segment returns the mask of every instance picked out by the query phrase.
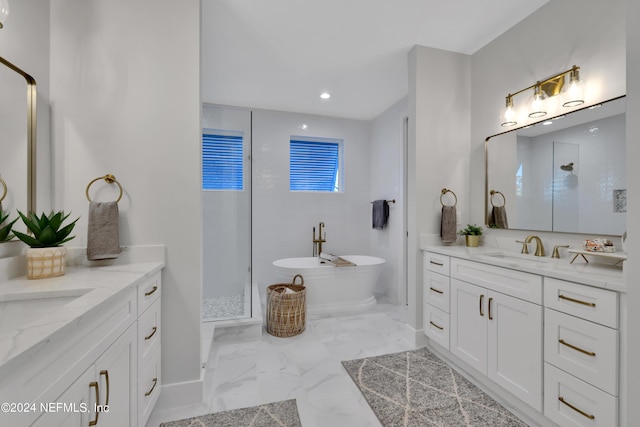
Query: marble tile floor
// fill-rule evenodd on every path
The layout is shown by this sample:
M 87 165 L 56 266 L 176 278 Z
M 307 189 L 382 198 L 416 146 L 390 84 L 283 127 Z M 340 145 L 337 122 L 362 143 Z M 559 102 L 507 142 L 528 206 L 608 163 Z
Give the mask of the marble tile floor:
M 260 339 L 233 339 L 216 340 L 210 352 L 205 378 L 205 404 L 168 411 L 154 411 L 146 426 L 156 427 L 162 422 L 289 399 L 296 399 L 303 427 L 356 427 L 381 426 L 360 392 L 341 365 L 341 361 L 410 350 L 415 348 L 402 339 L 405 328 L 406 306 L 386 304 L 377 304 L 369 308 L 356 312 L 327 315 L 308 315 L 305 333 L 291 338 L 279 338 L 271 336 L 264 331 Z

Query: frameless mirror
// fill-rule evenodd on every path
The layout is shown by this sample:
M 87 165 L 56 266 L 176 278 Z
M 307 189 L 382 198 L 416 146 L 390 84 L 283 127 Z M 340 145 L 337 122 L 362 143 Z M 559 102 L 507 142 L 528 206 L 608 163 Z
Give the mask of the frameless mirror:
M 0 197 L 3 210 L 11 212 L 11 219 L 17 215 L 16 209 L 25 212 L 35 210 L 35 149 L 36 127 L 36 82 L 31 76 L 10 62 L 0 57 L 0 125 L 0 177 L 4 185 L 0 185 Z
M 542 231 L 620 235 L 626 230 L 626 178 L 625 169 L 626 101 L 624 96 L 518 129 L 489 137 L 485 141 L 485 201 L 486 223 L 489 227 Z

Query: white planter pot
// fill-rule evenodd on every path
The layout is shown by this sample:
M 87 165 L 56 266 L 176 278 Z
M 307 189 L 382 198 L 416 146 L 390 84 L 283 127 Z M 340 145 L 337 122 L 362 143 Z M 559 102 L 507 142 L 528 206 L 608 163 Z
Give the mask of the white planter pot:
M 51 247 L 49 248 L 29 248 L 26 253 L 27 263 L 27 279 L 36 279 L 60 276 L 65 274 L 66 254 L 66 247 Z

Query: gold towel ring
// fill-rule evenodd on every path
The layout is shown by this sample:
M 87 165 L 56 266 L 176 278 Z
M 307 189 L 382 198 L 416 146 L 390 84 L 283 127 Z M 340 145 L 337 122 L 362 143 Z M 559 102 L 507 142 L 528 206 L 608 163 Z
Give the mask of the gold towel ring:
M 3 188 L 3 193 L 1 197 L 0 195 L 0 202 L 2 202 L 6 196 L 7 194 L 7 186 L 4 180 L 0 177 L 0 184 L 1 184 Z M 1 215 L 1 211 L 0 213 Z
M 499 192 L 501 191 L 491 190 L 490 193 L 490 201 L 492 206 L 495 207 L 496 207 L 493 202 L 493 196 L 497 194 L 501 195 L 503 199 L 503 205 L 497 207 L 501 207 L 506 205 L 506 198 L 503 193 Z
M 89 190 L 92 184 L 99 180 L 103 179 L 106 183 L 110 184 L 115 183 L 118 185 L 120 192 L 119 196 L 116 201 L 117 204 L 121 199 L 123 194 L 123 189 L 121 185 L 116 179 L 114 175 L 110 174 L 105 174 L 107 175 L 103 176 L 94 179 L 87 185 L 86 192 L 86 196 L 89 202 L 91 202 L 92 201 L 89 195 Z
M 454 196 L 455 200 L 454 204 L 450 206 L 456 206 L 457 204 L 457 197 L 455 193 L 452 190 L 444 188 L 441 191 L 440 201 L 443 207 L 446 206 L 443 201 L 442 198 L 446 193 L 450 192 Z

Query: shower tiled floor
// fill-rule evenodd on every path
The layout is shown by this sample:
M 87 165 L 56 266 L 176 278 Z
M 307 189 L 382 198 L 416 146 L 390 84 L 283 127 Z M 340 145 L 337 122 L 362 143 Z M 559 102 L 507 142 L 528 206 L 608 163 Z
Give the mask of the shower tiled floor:
M 203 321 L 213 321 L 247 317 L 250 316 L 250 313 L 245 313 L 245 304 L 241 295 L 234 295 L 225 297 L 207 298 L 203 299 L 203 308 L 202 315 Z
M 296 399 L 301 420 L 304 427 L 336 426 L 379 426 L 379 423 L 360 392 L 341 365 L 341 361 L 409 350 L 414 348 L 402 339 L 405 330 L 406 306 L 378 304 L 362 311 L 337 315 L 308 315 L 305 333 L 294 337 L 279 338 L 268 335 L 264 330 L 260 339 L 215 341 L 209 356 L 205 378 L 205 405 L 183 408 L 175 410 L 154 412 L 147 426 L 157 427 L 161 422 L 288 399 Z

